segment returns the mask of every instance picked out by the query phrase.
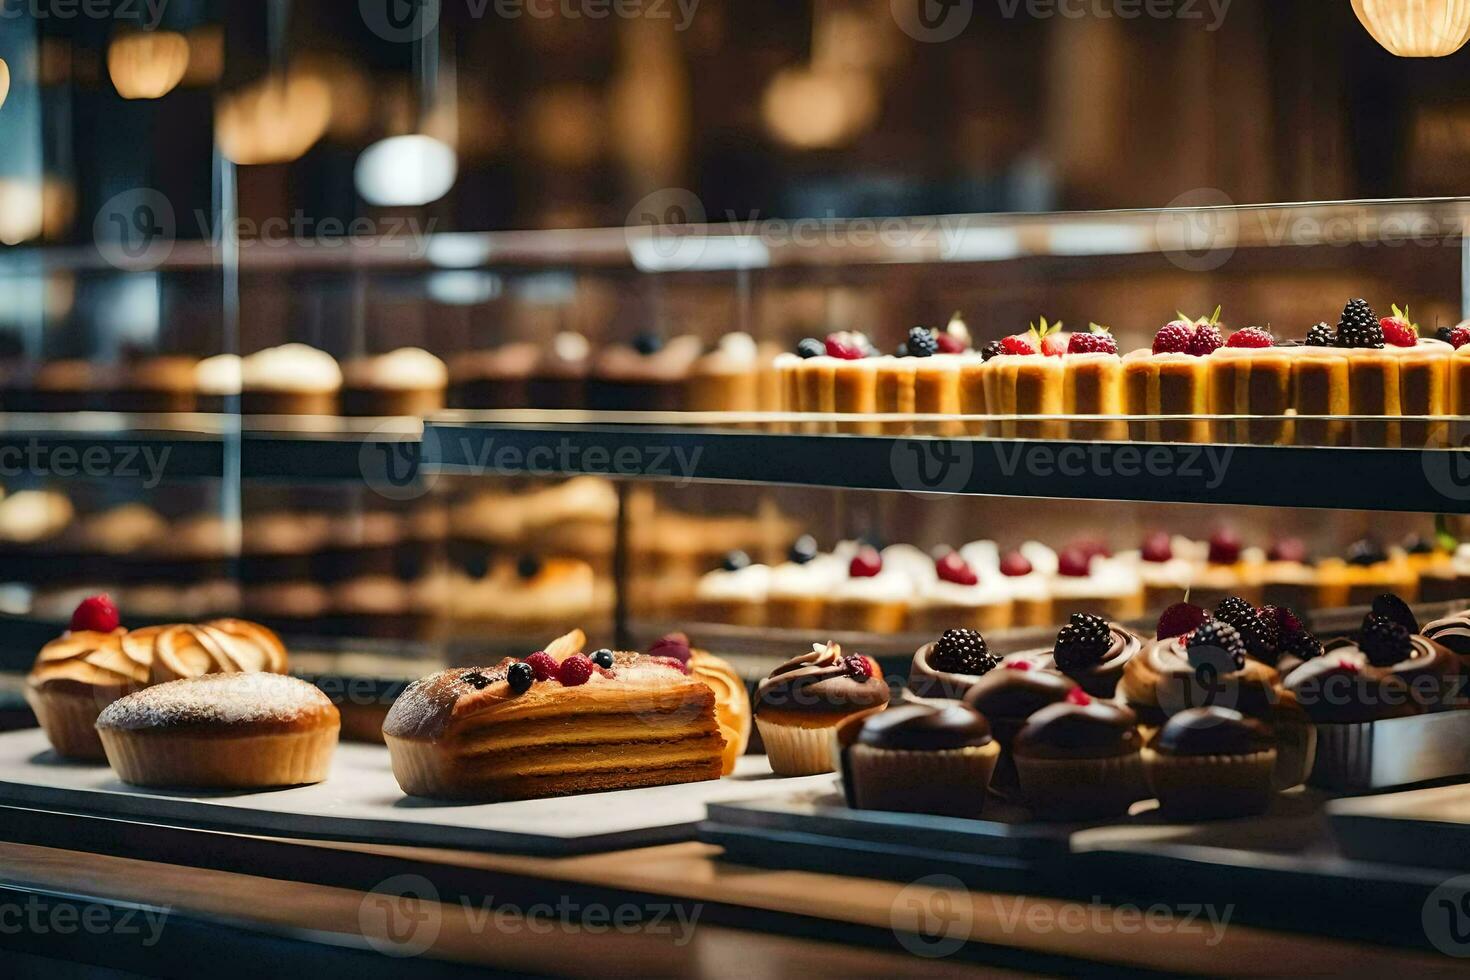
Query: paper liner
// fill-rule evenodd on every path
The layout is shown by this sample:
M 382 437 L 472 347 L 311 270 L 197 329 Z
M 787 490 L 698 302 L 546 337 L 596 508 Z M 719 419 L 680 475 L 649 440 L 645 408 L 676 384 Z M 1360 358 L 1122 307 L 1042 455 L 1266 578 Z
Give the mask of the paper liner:
M 826 600 L 820 596 L 810 597 L 772 597 L 768 599 L 766 607 L 766 617 L 768 626 L 796 630 L 819 630 L 823 625 Z
M 835 729 L 848 716 L 834 716 L 831 725 L 811 728 L 784 725 L 768 721 L 757 716 L 756 721 L 772 770 L 779 776 L 795 776 L 834 772 L 832 740 Z
M 1274 748 L 1242 755 L 1211 755 L 1185 756 L 1164 754 L 1145 747 L 1143 754 L 1146 774 L 1152 791 L 1159 800 L 1161 809 L 1167 816 L 1194 819 L 1236 817 L 1261 813 L 1268 807 L 1274 794 L 1273 777 L 1277 762 L 1277 752 Z
M 248 788 L 299 785 L 325 780 L 340 728 L 335 725 L 308 731 L 237 737 L 219 735 L 211 737 L 140 732 L 109 729 L 99 730 L 109 765 L 122 781 L 139 786 L 206 788 Z
M 981 816 L 990 778 L 1000 754 L 999 745 L 993 741 L 985 745 L 937 751 L 892 750 L 858 744 L 848 748 L 848 769 L 853 783 L 851 797 L 858 808 L 973 818 Z
M 1050 759 L 1013 754 L 1023 797 L 1034 818 L 1042 820 L 1070 820 L 1115 817 L 1125 815 L 1132 803 L 1149 796 L 1141 754 L 1133 752 L 1104 758 Z
M 1372 781 L 1373 722 L 1345 724 L 1316 724 L 1317 741 L 1316 752 L 1308 783 L 1315 787 L 1343 790 L 1370 788 Z
M 26 687 L 26 699 L 56 753 L 68 758 L 102 761 L 105 757 L 104 749 L 95 728 L 95 723 L 101 710 L 126 692 L 121 689 L 111 692 L 98 689 L 89 694 Z
M 904 632 L 907 612 L 907 602 L 874 602 L 851 600 L 833 600 L 826 608 L 826 628 L 833 631 L 843 631 L 885 634 Z

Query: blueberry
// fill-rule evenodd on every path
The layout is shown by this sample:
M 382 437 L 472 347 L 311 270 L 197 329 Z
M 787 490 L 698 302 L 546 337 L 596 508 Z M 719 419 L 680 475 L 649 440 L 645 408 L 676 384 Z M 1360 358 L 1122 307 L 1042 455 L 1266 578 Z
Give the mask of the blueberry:
M 633 348 L 642 355 L 649 356 L 656 354 L 663 349 L 664 343 L 661 337 L 653 333 L 641 333 L 633 341 Z
M 791 562 L 798 565 L 804 565 L 815 559 L 819 553 L 818 543 L 814 537 L 810 534 L 799 537 L 790 548 L 788 556 Z
M 738 550 L 733 550 L 725 555 L 722 563 L 722 567 L 725 571 L 732 572 L 739 571 L 748 567 L 753 563 L 750 558 L 744 551 Z
M 805 338 L 797 344 L 797 354 L 804 359 L 809 359 L 822 356 L 826 353 L 826 347 L 824 342 L 815 338 Z
M 609 669 L 613 666 L 614 660 L 614 655 L 612 651 L 608 649 L 601 649 L 594 652 L 590 658 L 595 665 L 605 669 Z
M 508 667 L 507 680 L 512 691 L 518 694 L 528 691 L 535 681 L 535 674 L 533 666 L 524 662 L 518 662 Z
M 543 564 L 539 557 L 532 555 L 523 555 L 517 563 L 517 575 L 524 580 L 531 580 L 541 573 Z

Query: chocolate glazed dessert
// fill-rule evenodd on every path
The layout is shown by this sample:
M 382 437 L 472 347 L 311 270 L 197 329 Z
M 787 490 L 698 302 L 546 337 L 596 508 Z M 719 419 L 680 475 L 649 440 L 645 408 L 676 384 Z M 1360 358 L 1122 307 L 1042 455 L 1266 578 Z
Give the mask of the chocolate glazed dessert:
M 841 759 L 844 788 L 851 807 L 884 810 L 973 818 L 981 816 L 989 781 L 1000 751 L 983 716 L 966 704 L 948 701 L 906 704 L 857 720 L 857 731 L 844 738 L 849 725 L 843 725 Z
M 1038 820 L 1110 818 L 1126 814 L 1132 803 L 1147 796 L 1136 715 L 1126 707 L 1092 698 L 1076 688 L 1061 702 L 1036 711 L 1017 735 L 1012 750 L 1025 803 Z
M 1245 816 L 1264 812 L 1273 798 L 1273 776 L 1276 766 L 1275 739 L 1270 729 L 1260 721 L 1225 708 L 1189 709 L 1170 718 L 1143 754 L 1150 785 L 1166 815 L 1187 820 Z
M 917 651 L 912 663 L 908 687 L 918 697 L 961 699 L 979 679 L 1001 664 L 1000 659 L 990 652 L 986 640 L 978 631 L 966 629 L 952 629 L 946 631 L 938 641 L 926 645 Z

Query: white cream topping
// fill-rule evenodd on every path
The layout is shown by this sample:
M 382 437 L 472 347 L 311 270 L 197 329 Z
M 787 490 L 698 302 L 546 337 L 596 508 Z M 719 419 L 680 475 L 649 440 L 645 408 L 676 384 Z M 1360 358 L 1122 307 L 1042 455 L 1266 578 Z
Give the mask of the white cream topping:
M 1029 541 L 1020 546 L 1019 551 L 1033 567 L 1033 571 L 1045 575 L 1056 575 L 1059 565 L 1058 555 L 1054 550 L 1039 542 Z
M 421 348 L 406 347 L 354 364 L 351 372 L 354 382 L 377 388 L 403 390 L 443 388 L 448 382 L 448 369 L 440 358 Z
M 998 572 L 1000 565 L 1000 551 L 996 543 L 990 540 L 978 540 L 962 546 L 959 550 L 961 556 L 970 567 L 980 574 L 987 572 Z
M 300 343 L 291 343 L 259 351 L 244 358 L 241 363 L 242 387 L 249 390 L 292 391 L 328 391 L 340 388 L 342 381 L 342 372 L 336 360 L 324 351 Z
M 932 606 L 962 606 L 966 607 L 994 605 L 1011 601 L 1011 593 L 1002 580 L 983 578 L 974 585 L 967 586 L 945 581 L 938 581 L 930 585 L 927 594 L 921 598 L 922 604 Z
M 766 601 L 772 577 L 772 570 L 766 565 L 754 564 L 735 571 L 717 569 L 702 576 L 696 587 L 696 598 L 707 600 L 746 600 L 754 603 Z
M 1126 596 L 1139 592 L 1142 586 L 1138 571 L 1127 562 L 1119 559 L 1098 556 L 1093 558 L 1089 566 L 1089 574 L 1083 577 L 1057 576 L 1052 580 L 1052 592 L 1054 597 L 1060 599 L 1097 596 L 1112 597 Z
M 900 571 L 885 569 L 876 576 L 861 578 L 850 577 L 838 583 L 833 592 L 833 598 L 842 601 L 881 602 L 906 602 L 915 594 L 912 581 Z
M 219 396 L 237 395 L 241 392 L 242 378 L 241 358 L 237 354 L 225 353 L 203 359 L 195 366 L 195 384 L 199 392 L 206 395 Z

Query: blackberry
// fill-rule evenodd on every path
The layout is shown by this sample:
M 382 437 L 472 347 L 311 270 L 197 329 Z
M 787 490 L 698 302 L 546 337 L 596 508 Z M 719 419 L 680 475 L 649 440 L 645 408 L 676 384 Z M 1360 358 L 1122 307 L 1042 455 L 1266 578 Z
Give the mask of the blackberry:
M 1239 622 L 1249 618 L 1255 618 L 1256 610 L 1249 602 L 1237 596 L 1227 596 L 1217 604 L 1214 614 L 1215 618 L 1239 627 Z
M 1346 559 L 1348 563 L 1357 566 L 1369 566 L 1386 562 L 1388 557 L 1382 546 L 1374 540 L 1365 538 L 1357 541 L 1349 546 Z
M 1376 597 L 1371 604 L 1371 615 L 1381 616 L 1399 624 L 1412 634 L 1420 633 L 1420 625 L 1409 606 L 1400 598 L 1396 595 L 1385 593 Z
M 1409 632 L 1404 626 L 1385 616 L 1371 614 L 1366 618 L 1357 644 L 1374 666 L 1389 667 L 1406 660 L 1412 653 L 1412 644 Z
M 1323 651 L 1322 643 L 1311 633 L 1305 630 L 1297 630 L 1283 635 L 1278 646 L 1278 652 L 1282 657 L 1290 656 L 1304 662 L 1322 655 Z
M 633 347 L 640 355 L 649 356 L 656 354 L 664 348 L 664 340 L 656 333 L 641 333 L 633 340 Z
M 909 356 L 924 358 L 932 356 L 938 352 L 938 343 L 935 337 L 926 327 L 914 327 L 909 332 L 906 343 Z
M 1188 640 L 1186 651 L 1190 663 L 1198 670 L 1213 669 L 1217 674 L 1242 670 L 1245 664 L 1246 649 L 1239 633 L 1233 625 L 1213 619 L 1199 628 Z
M 1079 613 L 1071 615 L 1069 624 L 1063 627 L 1059 633 L 1054 648 L 1054 660 L 1058 668 L 1064 671 L 1080 670 L 1100 663 L 1111 646 L 1111 630 L 1107 621 L 1100 616 Z
M 1353 299 L 1344 308 L 1337 330 L 1337 346 L 1345 348 L 1362 348 L 1383 349 L 1386 344 L 1379 317 L 1364 299 Z
M 1238 597 L 1231 596 L 1222 600 L 1216 607 L 1214 618 L 1235 628 L 1249 655 L 1264 662 L 1274 661 L 1276 654 L 1276 640 L 1280 632 L 1272 620 L 1269 628 L 1255 608 L 1248 602 Z
M 809 359 L 822 356 L 826 353 L 826 346 L 823 341 L 815 338 L 805 338 L 798 343 L 796 351 L 799 356 L 804 359 Z
M 935 645 L 930 656 L 930 663 L 936 669 L 944 672 L 971 675 L 984 675 L 1000 663 L 1000 659 L 990 652 L 983 636 L 977 631 L 966 629 L 951 629 L 946 631 Z
M 1450 326 L 1437 328 L 1435 335 L 1436 339 L 1448 343 L 1453 343 L 1452 339 L 1455 327 Z
M 1004 353 L 1004 348 L 1002 342 L 998 340 L 992 342 L 984 347 L 981 352 L 983 362 L 987 362 L 993 358 Z
M 1310 328 L 1306 335 L 1305 344 L 1309 346 L 1330 347 L 1336 346 L 1336 338 L 1332 327 L 1324 322 L 1319 322 Z

